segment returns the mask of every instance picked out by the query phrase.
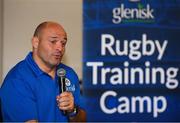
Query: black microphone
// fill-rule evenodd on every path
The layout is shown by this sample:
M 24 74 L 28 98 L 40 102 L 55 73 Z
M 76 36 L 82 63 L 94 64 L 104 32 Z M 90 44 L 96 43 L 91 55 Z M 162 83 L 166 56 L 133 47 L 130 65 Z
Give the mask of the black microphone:
M 58 81 L 59 87 L 59 93 L 61 93 L 66 91 L 65 79 L 66 71 L 62 68 L 61 68 L 57 70 Z M 68 113 L 65 111 L 63 111 L 63 114 L 65 115 Z

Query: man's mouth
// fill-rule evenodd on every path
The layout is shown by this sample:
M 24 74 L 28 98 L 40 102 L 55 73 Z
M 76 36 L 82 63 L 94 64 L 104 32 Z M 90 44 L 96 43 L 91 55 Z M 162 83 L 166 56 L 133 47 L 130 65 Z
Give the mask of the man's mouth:
M 58 59 L 62 57 L 62 54 L 58 53 L 59 54 L 54 54 L 53 56 Z
M 54 55 L 56 59 L 57 58 L 61 58 L 61 55 Z

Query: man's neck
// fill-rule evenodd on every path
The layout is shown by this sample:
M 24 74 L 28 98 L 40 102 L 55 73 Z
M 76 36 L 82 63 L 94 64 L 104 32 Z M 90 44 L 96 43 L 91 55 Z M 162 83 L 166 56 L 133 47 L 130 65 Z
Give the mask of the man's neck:
M 40 69 L 46 73 L 50 76 L 51 76 L 52 79 L 56 78 L 55 77 L 56 67 L 55 66 L 51 67 L 51 66 L 46 64 L 40 60 L 37 56 L 38 55 L 34 55 L 33 53 L 33 58 Z

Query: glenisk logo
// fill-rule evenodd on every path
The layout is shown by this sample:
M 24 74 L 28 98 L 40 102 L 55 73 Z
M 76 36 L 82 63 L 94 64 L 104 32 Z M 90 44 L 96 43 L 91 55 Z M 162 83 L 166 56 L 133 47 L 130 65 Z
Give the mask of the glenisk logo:
M 112 22 L 116 24 L 118 24 L 122 22 L 135 22 L 150 23 L 154 22 L 154 14 L 153 16 L 154 9 L 151 8 L 149 4 L 148 4 L 145 6 L 139 3 L 138 5 L 137 3 L 137 8 L 126 8 L 124 4 L 121 4 L 120 7 L 115 8 L 112 10 L 113 16 Z

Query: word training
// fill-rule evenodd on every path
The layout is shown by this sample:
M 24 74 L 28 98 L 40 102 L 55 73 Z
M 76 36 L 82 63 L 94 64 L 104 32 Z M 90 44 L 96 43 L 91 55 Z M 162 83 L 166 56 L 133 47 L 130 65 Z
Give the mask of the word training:
M 135 67 L 129 68 L 129 62 L 125 61 L 124 64 L 123 69 L 116 67 L 113 68 L 104 66 L 104 63 L 102 62 L 87 62 L 87 66 L 92 68 L 92 84 L 95 85 L 99 84 L 104 85 L 108 83 L 108 82 L 112 85 L 129 85 L 127 84 L 135 85 L 133 84 L 145 85 L 154 84 L 152 85 L 160 84 L 164 85 L 169 89 L 173 89 L 177 88 L 179 83 L 177 79 L 176 78 L 179 69 L 177 68 L 172 67 L 165 69 L 161 67 L 154 67 L 150 68 L 151 66 L 150 62 L 149 61 L 145 62 L 145 67 L 147 68 Z M 99 77 L 98 75 L 98 71 L 100 72 Z M 110 75 L 110 77 L 108 77 L 106 76 Z

